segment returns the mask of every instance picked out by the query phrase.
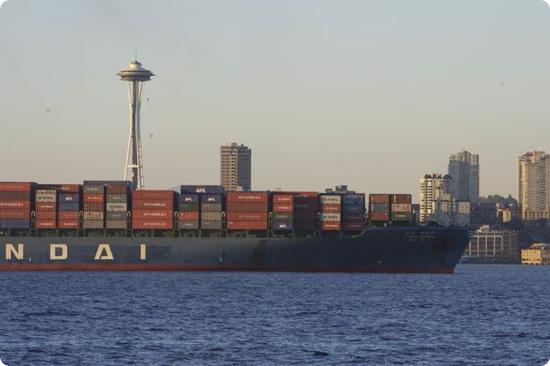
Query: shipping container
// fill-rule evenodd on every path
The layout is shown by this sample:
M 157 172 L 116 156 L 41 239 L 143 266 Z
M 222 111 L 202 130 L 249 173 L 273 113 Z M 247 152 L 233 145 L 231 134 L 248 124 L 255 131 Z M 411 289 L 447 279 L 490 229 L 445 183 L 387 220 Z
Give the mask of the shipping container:
M 390 202 L 390 195 L 388 194 L 370 194 L 369 197 L 369 202 L 370 204 L 374 203 L 379 204 L 389 204 Z
M 105 216 L 104 217 L 104 212 L 96 211 L 86 211 L 83 213 L 83 217 L 86 222 L 86 220 L 99 221 L 103 221 Z
M 199 210 L 199 203 L 180 203 L 178 206 L 178 211 L 183 212 L 198 212 Z
M 199 221 L 178 221 L 178 228 L 181 230 L 198 230 L 199 228 Z
M 55 222 L 57 214 L 55 210 L 44 210 L 42 211 L 36 211 L 35 214 L 36 220 L 54 220 Z
M 79 203 L 80 201 L 80 195 L 77 193 L 59 193 L 58 196 L 58 202 L 61 203 Z
M 201 229 L 204 230 L 221 230 L 222 228 L 222 221 L 220 220 L 201 220 L 200 225 Z
M 28 210 L 21 210 L 16 210 L 0 211 L 0 219 L 16 220 L 23 219 L 30 219 L 30 211 Z
M 168 219 L 132 219 L 132 229 L 143 230 L 149 229 L 152 230 L 169 230 L 173 228 L 173 222 L 172 218 Z
M 0 191 L 5 192 L 30 192 L 32 187 L 33 187 L 33 183 L 27 182 L 0 182 Z
M 341 229 L 341 224 L 339 221 L 335 222 L 331 221 L 321 221 L 321 230 L 326 231 L 340 231 Z
M 412 212 L 412 205 L 410 204 L 402 204 L 394 203 L 393 205 L 392 203 L 391 209 L 392 213 L 398 213 L 396 212 L 403 213 L 407 213 Z
M 115 221 L 120 221 L 127 220 L 128 218 L 128 213 L 126 212 L 106 212 L 106 220 Z
M 329 194 L 321 194 L 320 197 L 320 201 L 321 205 L 331 204 L 332 205 L 341 205 L 341 195 Z
M 201 212 L 201 222 L 204 221 L 221 221 L 222 219 L 222 215 L 221 211 L 205 211 Z
M 127 229 L 128 227 L 128 221 L 126 220 L 106 220 L 105 225 L 106 229 Z
M 35 202 L 39 202 L 54 203 L 57 201 L 57 192 L 54 190 L 36 190 L 35 193 Z
M 26 200 L 28 201 L 0 201 L 0 210 L 8 210 L 21 209 L 30 210 L 31 204 L 30 200 Z
M 371 203 L 370 206 L 369 211 L 372 212 L 389 213 L 390 209 L 390 205 L 389 204 L 375 203 Z
M 6 192 L 0 191 L 0 201 L 8 200 L 21 201 L 25 201 L 30 200 L 30 195 L 32 193 L 28 191 L 26 192 L 21 191 L 17 192 Z
M 79 220 L 60 220 L 62 219 L 58 220 L 58 228 L 63 229 L 78 229 L 80 226 Z
M 294 196 L 291 194 L 285 194 L 275 193 L 277 194 L 273 194 L 273 204 L 277 204 L 275 203 L 290 205 L 292 206 L 294 202 Z
M 273 212 L 272 215 L 272 220 L 291 221 L 293 221 L 294 217 L 292 213 L 277 212 Z
M 0 229 L 30 229 L 30 220 L 31 219 L 28 218 L 24 219 L 0 219 Z
M 84 211 L 98 211 L 103 212 L 104 210 L 104 203 L 84 203 L 83 206 Z
M 59 203 L 58 206 L 58 210 L 61 211 L 79 211 L 80 209 L 80 207 L 78 203 Z
M 174 206 L 174 202 L 170 200 L 164 201 L 149 201 L 137 200 L 133 199 L 132 204 L 132 210 L 171 210 L 173 211 Z
M 333 213 L 338 214 L 340 213 L 342 208 L 340 204 L 321 204 L 321 212 L 328 213 Z
M 85 185 L 83 187 L 83 192 L 85 195 L 88 194 L 93 194 L 104 195 L 105 191 L 105 186 L 103 185 L 87 185 L 85 181 Z
M 272 230 L 281 231 L 290 231 L 294 230 L 294 225 L 292 221 L 273 221 L 272 224 Z
M 390 216 L 389 212 L 383 212 L 369 211 L 369 220 L 372 221 L 380 222 L 383 221 L 388 221 L 390 220 Z
M 69 193 L 80 193 L 81 189 L 81 185 L 77 184 L 62 184 L 56 189 L 60 192 Z
M 126 203 L 111 203 L 107 202 L 106 207 L 106 211 L 111 212 L 126 212 L 128 211 L 128 207 Z
M 227 220 L 230 221 L 267 221 L 268 216 L 267 212 L 227 212 Z
M 229 221 L 228 219 L 227 224 L 227 229 L 230 230 L 267 230 L 267 221 Z
M 136 209 L 132 211 L 132 220 L 149 220 L 149 219 L 154 221 L 159 219 L 166 220 L 173 218 L 173 211 L 169 210 L 138 210 Z
M 84 220 L 83 224 L 83 228 L 86 229 L 103 229 L 104 227 L 104 221 L 102 220 L 94 220 L 90 219 L 88 220 Z
M 58 218 L 60 221 L 63 220 L 78 220 L 79 218 L 79 212 L 75 211 L 61 211 L 59 212 L 58 213 Z
M 391 203 L 394 204 L 412 204 L 412 195 L 408 194 L 392 194 L 391 197 Z
M 107 194 L 106 197 L 106 202 L 109 203 L 128 203 L 129 199 L 129 196 L 130 195 L 117 193 L 118 194 Z
M 57 207 L 56 203 L 54 202 L 36 202 L 35 205 L 35 210 L 40 211 L 48 210 L 52 210 L 55 211 Z
M 45 219 L 39 219 L 37 218 L 35 222 L 35 227 L 38 229 L 55 229 L 57 225 L 55 224 L 57 223 L 55 219 L 51 220 Z
M 213 204 L 208 203 L 204 204 L 201 204 L 201 212 L 221 212 L 222 210 L 222 205 L 220 204 Z
M 196 203 L 198 204 L 200 200 L 200 196 L 201 195 L 197 194 L 183 193 L 185 194 L 181 194 L 179 198 L 179 202 L 180 204 L 185 203 Z
M 199 221 L 199 212 L 180 212 L 178 215 L 178 219 L 181 221 Z
M 183 185 L 181 186 L 180 187 L 180 193 L 184 194 L 185 193 L 205 193 L 220 194 L 224 193 L 224 189 L 222 186 L 218 185 Z
M 201 193 L 200 198 L 201 205 L 208 204 L 222 204 L 222 198 L 223 198 L 221 194 L 202 194 Z
M 147 201 L 145 200 L 154 201 L 172 201 L 176 198 L 176 194 L 174 191 L 164 190 L 135 190 L 132 194 L 133 200 L 138 201 Z
M 408 222 L 412 221 L 412 213 L 410 212 L 392 212 L 391 217 L 392 221 L 395 221 Z
M 273 206 L 273 212 L 282 212 L 291 213 L 294 211 L 294 207 L 292 203 L 274 203 Z
M 83 196 L 83 202 L 86 203 L 101 203 L 105 202 L 105 198 L 104 194 L 89 193 L 85 193 Z

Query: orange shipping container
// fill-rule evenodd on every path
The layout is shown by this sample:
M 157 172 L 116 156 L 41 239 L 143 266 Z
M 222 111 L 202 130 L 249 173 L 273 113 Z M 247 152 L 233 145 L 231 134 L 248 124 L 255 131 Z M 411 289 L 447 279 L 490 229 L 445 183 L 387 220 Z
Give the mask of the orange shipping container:
M 167 190 L 135 190 L 132 194 L 134 200 L 144 200 L 165 201 L 173 201 L 175 197 L 175 192 Z
M 36 211 L 36 220 L 55 220 L 56 218 L 56 211 L 51 210 L 49 211 Z
M 31 189 L 31 185 L 33 184 L 26 182 L 0 182 L 0 191 L 5 192 L 21 192 L 30 191 Z
M 293 204 L 283 203 L 274 203 L 273 208 L 273 212 L 287 213 L 291 213 L 294 211 L 293 208 Z
M 154 229 L 163 230 L 169 230 L 173 228 L 173 219 L 161 219 L 157 220 L 151 219 L 142 220 L 132 219 L 132 229 L 147 229 L 156 230 Z
M 372 203 L 390 203 L 390 195 L 388 194 L 370 194 L 369 197 L 369 202 Z
M 78 220 L 79 218 L 79 212 L 77 211 L 60 211 L 59 213 L 58 211 L 58 216 L 59 220 Z
M 267 230 L 267 221 L 256 222 L 252 221 L 227 221 L 227 229 L 230 230 Z
M 47 229 L 56 228 L 56 220 L 41 220 L 37 219 L 35 223 L 36 228 L 41 229 Z
M 160 219 L 171 219 L 174 213 L 170 210 L 137 210 L 137 209 L 132 211 L 132 218 L 135 219 L 140 220 L 151 219 L 155 220 Z
M 78 229 L 79 227 L 79 221 L 77 220 L 59 220 L 58 224 L 58 228 L 65 229 Z
M 172 200 L 168 201 L 160 201 L 162 200 L 155 201 L 137 200 L 133 200 L 132 205 L 132 210 L 169 210 L 173 211 L 174 207 L 174 203 Z

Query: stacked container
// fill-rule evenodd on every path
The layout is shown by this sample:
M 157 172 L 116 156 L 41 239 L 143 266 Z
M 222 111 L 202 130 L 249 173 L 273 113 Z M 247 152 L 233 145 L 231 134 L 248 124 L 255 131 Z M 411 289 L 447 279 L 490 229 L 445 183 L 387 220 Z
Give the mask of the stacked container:
M 35 229 L 55 229 L 57 226 L 57 191 L 55 188 L 45 189 L 39 186 L 35 191 Z
M 267 230 L 268 206 L 268 196 L 267 192 L 228 192 L 226 196 L 227 216 L 227 230 Z
M 33 183 L 2 182 L 4 183 L 0 183 L 0 229 L 30 229 L 31 207 L 31 192 L 33 187 Z
M 369 194 L 369 221 L 374 222 L 386 222 L 390 221 L 390 194 Z
M 80 229 L 80 221 L 79 219 L 81 203 L 80 185 L 71 184 L 69 185 L 61 185 L 58 189 L 58 213 L 57 211 L 58 220 L 57 224 L 59 229 Z
M 365 224 L 364 220 L 365 210 L 365 194 L 347 194 L 342 197 L 342 211 L 343 215 L 342 220 L 343 222 L 342 227 L 344 231 L 359 232 L 363 230 Z
M 391 194 L 391 221 L 399 223 L 411 223 L 413 218 L 412 211 L 412 196 L 409 194 Z
M 293 215 L 294 209 L 294 196 L 291 194 L 275 193 L 272 197 L 273 201 L 272 212 L 272 225 L 271 223 L 272 230 L 279 231 L 292 231 L 294 226 L 294 219 Z
M 174 205 L 177 199 L 176 192 L 167 190 L 135 190 L 132 195 L 132 228 L 139 230 L 171 230 L 174 226 Z
M 201 221 L 200 226 L 201 230 L 215 230 L 217 231 L 222 230 L 222 194 L 201 194 L 200 197 L 200 219 Z
M 102 184 L 90 184 L 84 181 L 83 192 L 83 229 L 104 229 L 105 227 L 104 223 L 105 215 L 105 186 Z
M 341 196 L 336 194 L 322 194 L 320 197 L 320 202 L 321 214 L 320 218 L 321 230 L 326 231 L 341 231 L 341 219 L 342 203 Z
M 315 192 L 293 192 L 294 202 L 294 210 L 293 214 L 294 218 L 294 229 L 300 231 L 314 231 L 316 228 L 316 218 L 319 208 L 319 193 Z
M 198 193 L 182 193 L 179 198 L 178 213 L 178 228 L 181 230 L 198 230 L 200 226 L 199 225 L 200 220 L 199 199 L 200 197 Z
M 106 219 L 105 224 L 107 229 L 128 229 L 128 218 L 130 191 L 130 182 L 124 181 L 118 182 L 106 182 Z

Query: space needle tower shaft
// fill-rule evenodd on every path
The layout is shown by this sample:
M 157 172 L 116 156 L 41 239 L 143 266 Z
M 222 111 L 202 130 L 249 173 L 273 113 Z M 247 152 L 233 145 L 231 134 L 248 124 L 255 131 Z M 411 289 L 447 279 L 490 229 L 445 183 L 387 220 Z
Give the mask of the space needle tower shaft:
M 143 83 L 150 80 L 154 74 L 150 71 L 142 67 L 141 63 L 136 60 L 129 64 L 128 68 L 121 71 L 117 74 L 121 80 L 127 82 L 128 86 L 128 91 L 130 111 L 129 126 L 129 133 L 127 150 L 125 166 L 124 179 L 132 181 L 134 189 L 144 189 L 143 160 L 141 138 L 140 132 L 141 122 L 141 103 L 142 99 Z

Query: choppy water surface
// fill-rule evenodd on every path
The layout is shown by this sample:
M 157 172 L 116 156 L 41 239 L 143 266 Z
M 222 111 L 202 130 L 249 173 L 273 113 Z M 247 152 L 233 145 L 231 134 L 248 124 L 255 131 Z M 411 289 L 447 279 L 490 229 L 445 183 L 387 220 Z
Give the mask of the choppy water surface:
M 329 365 L 361 364 L 376 365 L 544 365 L 550 358 L 550 267 L 494 266 L 461 265 L 455 275 L 310 274 L 260 273 L 1 273 L 0 357 L 8 366 L 29 365 Z

